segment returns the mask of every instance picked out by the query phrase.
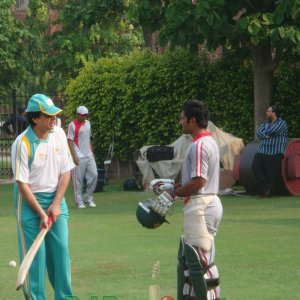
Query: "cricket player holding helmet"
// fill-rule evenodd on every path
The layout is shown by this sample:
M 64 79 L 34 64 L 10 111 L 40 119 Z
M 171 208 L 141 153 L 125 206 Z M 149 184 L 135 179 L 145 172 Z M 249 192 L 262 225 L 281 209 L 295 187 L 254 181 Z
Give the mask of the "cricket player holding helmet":
M 214 263 L 215 255 L 215 249 L 214 238 L 217 232 L 222 216 L 223 210 L 221 202 L 217 195 L 219 187 L 219 149 L 210 132 L 207 129 L 209 117 L 209 112 L 207 107 L 203 102 L 195 100 L 189 100 L 183 106 L 180 122 L 184 134 L 192 134 L 193 140 L 188 149 L 184 161 L 182 171 L 182 181 L 180 186 L 175 186 L 173 190 L 166 189 L 166 185 L 161 182 L 150 183 L 150 187 L 155 193 L 159 193 L 170 201 L 174 201 L 176 196 L 183 197 L 185 205 L 183 210 L 184 214 L 184 233 L 180 240 L 178 254 L 177 281 L 177 300 L 215 300 L 220 299 L 220 287 L 218 270 Z

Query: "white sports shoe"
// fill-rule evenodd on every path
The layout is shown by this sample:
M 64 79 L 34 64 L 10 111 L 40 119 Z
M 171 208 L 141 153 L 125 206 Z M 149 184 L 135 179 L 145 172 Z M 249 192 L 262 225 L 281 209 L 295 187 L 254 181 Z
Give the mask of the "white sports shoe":
M 84 200 L 84 203 L 88 205 L 90 207 L 95 208 L 96 206 L 96 205 L 93 200 L 93 197 L 89 196 Z
M 88 205 L 90 207 L 95 208 L 96 206 L 96 205 L 93 200 L 91 200 Z
M 82 209 L 87 207 L 83 204 L 75 205 L 78 207 L 76 208 Z

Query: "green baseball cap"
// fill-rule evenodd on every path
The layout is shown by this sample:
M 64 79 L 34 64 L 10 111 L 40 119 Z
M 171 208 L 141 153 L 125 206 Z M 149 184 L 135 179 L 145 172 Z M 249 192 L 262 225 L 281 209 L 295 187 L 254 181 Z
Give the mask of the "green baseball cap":
M 54 105 L 53 101 L 47 96 L 42 94 L 35 94 L 29 99 L 27 107 L 26 112 L 39 112 L 39 111 L 45 114 L 50 116 L 54 116 L 62 112 L 62 110 Z

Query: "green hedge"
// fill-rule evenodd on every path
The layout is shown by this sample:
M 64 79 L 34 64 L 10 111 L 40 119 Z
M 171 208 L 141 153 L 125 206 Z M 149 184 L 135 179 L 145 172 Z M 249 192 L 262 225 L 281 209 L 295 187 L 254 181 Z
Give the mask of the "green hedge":
M 211 114 L 211 119 L 216 125 L 224 130 L 244 139 L 246 143 L 253 139 L 253 85 L 250 67 L 234 60 L 222 60 L 216 63 L 210 63 L 205 56 L 193 56 L 183 49 L 158 55 L 148 52 L 135 52 L 128 56 L 108 59 L 101 59 L 94 63 L 87 64 L 81 71 L 78 77 L 70 82 L 67 88 L 67 102 L 66 113 L 71 118 L 78 105 L 86 105 L 90 111 L 90 119 L 93 129 L 93 142 L 97 159 L 99 163 L 103 162 L 113 138 L 115 143 L 115 155 L 120 159 L 125 161 L 131 159 L 134 152 L 144 145 L 159 144 L 169 144 L 179 137 L 181 133 L 179 122 L 180 113 L 183 102 L 189 99 L 198 99 L 203 100 L 210 106 Z M 276 86 L 276 100 L 281 103 L 295 100 L 297 94 L 291 99 L 288 95 L 291 91 L 291 84 L 293 76 L 299 76 L 299 72 L 285 74 L 282 70 L 280 74 L 274 78 L 280 81 Z M 296 129 L 297 118 L 290 124 L 294 136 L 299 135 L 299 129 Z M 289 76 L 290 86 L 285 82 L 281 76 Z M 289 113 L 294 109 L 290 107 L 283 112 Z M 298 96 L 300 87 L 298 82 Z
M 274 103 L 278 105 L 282 113 L 282 117 L 287 121 L 289 129 L 289 137 L 296 137 L 300 138 L 300 65 L 287 63 L 281 65 L 278 70 L 275 74 L 274 79 Z
M 254 125 L 253 114 L 254 116 L 253 91 L 253 86 L 251 74 L 251 69 L 247 66 L 243 65 L 239 60 L 222 60 L 217 63 L 211 65 L 212 77 L 211 75 L 207 82 L 208 92 L 206 100 L 210 107 L 211 115 L 211 120 L 219 127 L 223 130 L 243 139 L 245 143 L 253 139 L 254 135 L 253 131 Z
M 189 55 L 182 50 L 158 56 L 148 52 L 136 52 L 129 56 L 109 59 L 102 59 L 95 63 L 90 63 L 83 69 L 75 80 L 71 81 L 67 88 L 68 103 L 65 111 L 70 117 L 77 106 L 83 104 L 87 106 L 91 112 L 90 117 L 93 126 L 94 136 L 93 145 L 97 149 L 96 154 L 99 162 L 103 161 L 110 143 L 114 138 L 116 155 L 122 160 L 132 159 L 133 152 L 145 145 L 154 144 L 168 144 L 175 140 L 181 133 L 179 122 L 182 103 L 188 98 L 205 98 L 201 95 L 206 95 L 205 78 L 208 66 L 207 61 Z

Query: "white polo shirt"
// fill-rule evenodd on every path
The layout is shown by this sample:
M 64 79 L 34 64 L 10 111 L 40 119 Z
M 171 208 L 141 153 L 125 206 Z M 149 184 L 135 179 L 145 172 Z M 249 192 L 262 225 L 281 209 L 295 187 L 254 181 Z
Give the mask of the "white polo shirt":
M 30 188 L 33 193 L 42 192 L 56 192 L 60 176 L 61 175 L 75 167 L 70 154 L 66 137 L 63 129 L 55 126 L 49 133 L 46 140 L 39 140 L 30 125 L 26 131 L 26 132 L 17 137 L 16 141 L 13 145 L 12 150 L 12 162 L 14 175 L 14 179 L 29 184 Z
M 183 185 L 193 178 L 197 177 L 201 177 L 205 179 L 207 183 L 194 195 L 214 195 L 218 193 L 219 187 L 220 165 L 219 156 L 219 149 L 215 141 L 212 136 L 212 132 L 204 132 L 195 137 L 189 147 L 186 153 L 185 158 L 182 169 L 182 185 Z
M 16 160 L 15 162 L 16 154 L 17 144 L 20 139 L 25 135 L 29 127 L 27 127 L 25 131 L 24 131 L 19 135 L 17 137 L 13 143 L 11 147 L 11 156 L 12 160 L 11 161 L 13 174 L 15 175 L 16 165 Z
M 67 138 L 73 141 L 74 145 L 74 149 L 76 154 L 78 158 L 89 157 L 93 156 L 93 154 L 90 143 L 91 131 L 91 126 L 89 121 L 87 120 L 81 123 L 77 120 L 75 120 L 69 124 Z

